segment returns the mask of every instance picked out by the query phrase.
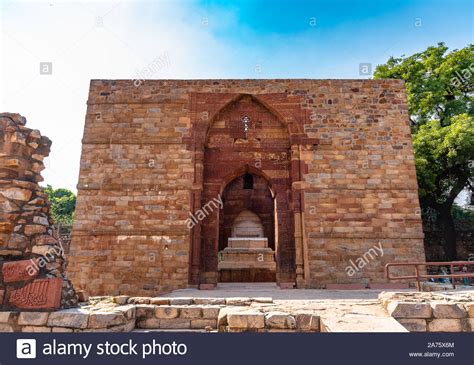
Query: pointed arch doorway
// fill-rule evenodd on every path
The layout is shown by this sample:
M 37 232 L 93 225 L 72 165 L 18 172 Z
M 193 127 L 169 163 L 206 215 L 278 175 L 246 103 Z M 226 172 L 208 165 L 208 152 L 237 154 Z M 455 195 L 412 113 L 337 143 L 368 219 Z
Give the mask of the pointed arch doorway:
M 227 183 L 221 194 L 223 205 L 219 213 L 219 240 L 218 263 L 218 282 L 276 282 L 276 264 L 275 255 L 278 244 L 278 221 L 275 196 L 262 173 L 258 174 L 250 172 L 247 165 L 244 173 Z
M 298 194 L 294 193 L 292 183 L 300 178 L 300 168 L 298 162 L 292 158 L 294 148 L 290 141 L 290 127 L 279 115 L 253 95 L 239 94 L 230 99 L 228 103 L 220 107 L 208 120 L 205 113 L 198 113 L 197 110 L 205 105 L 198 102 L 192 104 L 196 111 L 193 130 L 195 167 L 195 182 L 192 195 L 192 212 L 207 206 L 212 202 L 221 200 L 225 187 L 234 180 L 242 176 L 245 184 L 251 183 L 247 175 L 252 175 L 256 183 L 259 177 L 263 177 L 273 194 L 277 219 L 274 220 L 273 241 L 269 240 L 269 247 L 273 249 L 276 266 L 276 280 L 278 284 L 294 283 L 296 279 L 296 240 L 299 239 L 295 232 L 295 208 L 300 209 Z M 191 235 L 189 282 L 202 288 L 209 288 L 216 284 L 219 278 L 219 251 L 227 242 L 221 236 L 220 225 L 221 215 L 218 208 L 209 212 L 204 220 L 192 228 Z

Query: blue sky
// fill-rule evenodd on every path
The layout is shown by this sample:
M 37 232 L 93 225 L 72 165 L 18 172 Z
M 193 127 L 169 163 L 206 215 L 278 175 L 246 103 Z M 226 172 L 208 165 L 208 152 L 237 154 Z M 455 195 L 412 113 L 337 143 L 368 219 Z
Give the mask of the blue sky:
M 153 74 L 151 78 L 362 78 L 371 77 L 359 74 L 359 63 L 381 64 L 391 56 L 407 55 L 443 41 L 452 49 L 461 48 L 473 42 L 473 2 L 465 0 L 402 1 L 398 0 L 360 1 L 245 1 L 238 2 L 216 1 L 105 1 L 101 2 L 37 1 L 16 1 L 2 0 L 0 4 L 1 38 L 1 110 L 20 113 L 27 117 L 29 127 L 38 129 L 53 140 L 52 152 L 43 175 L 49 184 L 75 189 L 79 170 L 80 151 L 89 82 L 92 78 L 136 79 L 142 70 L 164 55 L 168 62 Z M 52 62 L 52 75 L 39 75 L 39 62 Z

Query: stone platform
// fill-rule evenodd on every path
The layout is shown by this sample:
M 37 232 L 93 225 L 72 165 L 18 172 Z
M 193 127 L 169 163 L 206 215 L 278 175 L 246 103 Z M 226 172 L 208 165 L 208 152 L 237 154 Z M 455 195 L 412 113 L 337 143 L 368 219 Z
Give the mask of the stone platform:
M 228 247 L 219 252 L 219 261 L 218 265 L 219 275 L 219 281 L 224 282 L 276 282 L 276 264 L 273 250 L 268 247 L 268 239 L 257 237 L 230 237 L 228 240 Z
M 474 290 L 439 293 L 395 292 L 382 292 L 374 290 L 346 291 L 311 290 L 288 290 L 276 289 L 268 285 L 258 284 L 263 290 L 260 296 L 246 296 L 198 297 L 193 295 L 197 290 L 184 290 L 158 297 L 93 297 L 79 308 L 50 312 L 0 312 L 0 332 L 129 332 L 135 330 L 157 331 L 246 332 L 472 332 L 474 328 Z M 252 292 L 255 288 L 234 290 L 234 295 Z M 219 289 L 212 293 L 223 295 L 225 291 Z M 274 293 L 274 298 L 265 295 Z

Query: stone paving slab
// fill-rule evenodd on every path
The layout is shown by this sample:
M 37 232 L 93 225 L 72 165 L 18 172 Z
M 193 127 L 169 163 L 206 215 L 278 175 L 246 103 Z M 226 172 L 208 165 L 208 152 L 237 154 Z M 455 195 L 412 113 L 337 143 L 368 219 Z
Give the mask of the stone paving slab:
M 408 332 L 408 330 L 399 323 L 396 319 L 389 317 L 380 317 L 356 315 L 347 315 L 341 318 L 327 318 L 321 319 L 321 332 L 395 332 Z

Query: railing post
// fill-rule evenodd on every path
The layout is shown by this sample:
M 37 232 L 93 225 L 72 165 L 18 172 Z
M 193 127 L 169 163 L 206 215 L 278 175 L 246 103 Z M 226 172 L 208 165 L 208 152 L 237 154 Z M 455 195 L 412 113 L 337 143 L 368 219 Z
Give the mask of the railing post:
M 455 277 L 451 277 L 451 280 L 453 288 L 454 289 L 456 288 L 455 281 Z M 452 263 L 450 266 L 450 274 L 453 275 L 454 275 L 454 267 Z
M 415 266 L 416 277 L 416 281 L 417 289 L 419 291 L 421 291 L 421 287 L 419 273 L 419 268 L 417 263 Z

